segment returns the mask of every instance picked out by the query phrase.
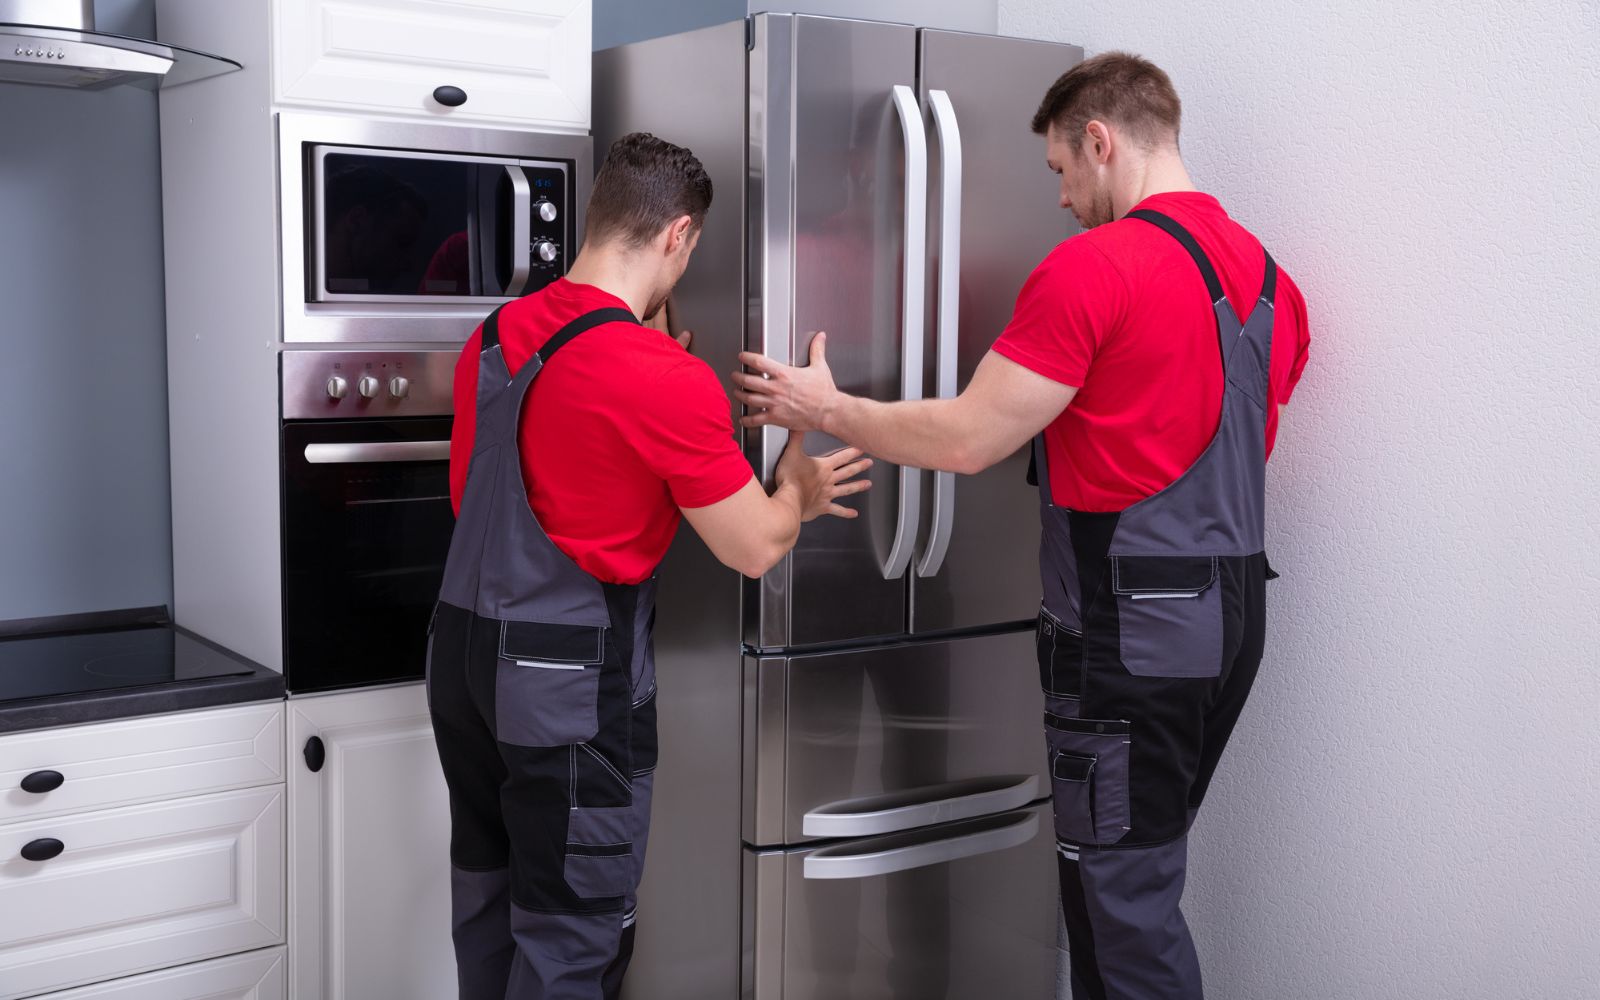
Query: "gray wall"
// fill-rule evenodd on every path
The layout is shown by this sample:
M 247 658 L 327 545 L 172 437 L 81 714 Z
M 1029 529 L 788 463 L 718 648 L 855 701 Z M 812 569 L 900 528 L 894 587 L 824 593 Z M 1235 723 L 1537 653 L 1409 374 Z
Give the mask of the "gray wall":
M 161 210 L 156 96 L 128 86 L 92 92 L 0 84 L 0 620 L 171 602 L 171 574 Z M 102 30 L 151 37 L 154 27 L 153 0 L 98 0 L 97 12 Z
M 1600 9 L 1592 0 L 1553 0 L 1537 5 L 1370 0 L 1311 6 L 1268 0 L 1133 0 L 1120 4 L 1001 0 L 1001 31 L 1144 53 L 1171 73 L 1184 103 L 1183 147 L 1196 179 L 1258 233 L 1306 292 L 1313 331 L 1310 369 L 1289 410 L 1269 476 L 1269 552 L 1283 577 L 1270 586 L 1268 652 L 1256 690 L 1196 827 L 1188 908 L 1211 996 L 1239 1000 L 1586 1000 L 1600 996 L 1599 725 L 1600 493 L 1600 370 L 1595 351 L 1600 141 L 1595 108 Z

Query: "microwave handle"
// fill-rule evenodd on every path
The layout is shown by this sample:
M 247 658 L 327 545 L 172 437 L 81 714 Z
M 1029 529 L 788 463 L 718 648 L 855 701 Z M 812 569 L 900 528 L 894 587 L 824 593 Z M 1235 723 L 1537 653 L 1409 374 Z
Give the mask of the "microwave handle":
M 531 223 L 532 197 L 530 184 L 526 174 L 521 166 L 512 164 L 504 167 L 511 185 L 513 194 L 511 209 L 511 235 L 512 273 L 503 294 L 507 297 L 519 297 L 524 293 L 530 277 L 532 264 Z

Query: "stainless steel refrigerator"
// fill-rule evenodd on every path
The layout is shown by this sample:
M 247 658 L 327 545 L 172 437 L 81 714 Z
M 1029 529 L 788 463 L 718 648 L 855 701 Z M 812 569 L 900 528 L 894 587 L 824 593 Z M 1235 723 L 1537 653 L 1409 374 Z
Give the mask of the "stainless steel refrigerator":
M 822 519 L 807 526 L 794 553 L 759 581 L 746 581 L 720 566 L 690 531 L 683 531 L 662 571 L 657 634 L 661 752 L 636 954 L 625 995 L 652 1000 L 819 1000 L 1043 998 L 1054 994 L 1056 883 L 1033 627 L 1039 601 L 1037 504 L 1022 452 L 979 476 L 960 477 L 878 464 L 858 520 Z M 829 362 L 842 388 L 883 400 L 954 395 L 999 334 L 1028 271 L 1073 230 L 1028 120 L 1051 81 L 1083 58 L 1081 48 L 1044 42 L 821 17 L 763 13 L 740 21 L 596 52 L 593 123 L 599 154 L 622 133 L 645 129 L 694 149 L 712 177 L 716 194 L 698 249 L 674 300 L 675 322 L 695 332 L 694 351 L 726 379 L 741 348 L 804 359 L 811 330 L 829 332 Z M 743 435 L 751 465 L 769 477 L 788 435 L 770 428 Z M 807 449 L 818 453 L 839 443 L 811 434 Z

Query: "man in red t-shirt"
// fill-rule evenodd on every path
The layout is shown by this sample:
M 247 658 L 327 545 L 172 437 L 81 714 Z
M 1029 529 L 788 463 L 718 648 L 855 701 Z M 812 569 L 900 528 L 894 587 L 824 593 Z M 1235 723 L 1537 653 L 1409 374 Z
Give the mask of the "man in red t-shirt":
M 1185 873 L 1187 832 L 1256 676 L 1264 635 L 1264 469 L 1280 416 L 1305 366 L 1309 339 L 1304 299 L 1255 238 L 1191 183 L 1178 150 L 1179 100 L 1165 72 L 1137 56 L 1107 52 L 1069 71 L 1049 89 L 1032 123 L 1046 139 L 1047 164 L 1061 177 L 1060 199 L 1087 231 L 1059 245 L 1027 278 L 1010 321 L 958 399 L 883 404 L 838 392 L 827 367 L 824 333 L 813 337 L 808 368 L 789 367 L 749 353 L 740 360 L 756 374 L 735 374 L 748 425 L 823 430 L 889 462 L 965 473 L 979 473 L 1033 439 L 1044 523 L 1039 649 L 1063 905 L 1069 935 L 1074 1000 L 1197 1000 L 1201 995 L 1198 960 L 1179 906 Z
M 666 333 L 638 322 L 657 313 L 687 266 L 711 199 L 711 182 L 692 152 L 645 134 L 632 134 L 614 143 L 592 187 L 585 242 L 567 277 L 493 312 L 470 338 L 457 365 L 450 473 L 457 518 L 429 640 L 427 684 L 431 716 L 450 797 L 453 933 L 462 1000 L 610 1000 L 618 995 L 632 949 L 634 906 L 647 837 L 656 746 L 653 630 L 656 568 L 685 517 L 722 563 L 759 577 L 794 546 L 802 524 L 824 514 L 855 517 L 840 501 L 869 485 L 856 477 L 872 464 L 855 448 L 809 458 L 797 435 L 780 459 L 771 496 L 760 485 L 734 439 L 728 399 L 712 370 Z

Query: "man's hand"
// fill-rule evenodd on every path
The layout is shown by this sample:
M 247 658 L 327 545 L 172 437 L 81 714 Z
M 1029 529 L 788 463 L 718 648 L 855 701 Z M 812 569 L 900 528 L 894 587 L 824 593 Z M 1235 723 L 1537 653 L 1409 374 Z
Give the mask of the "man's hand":
M 773 361 L 762 355 L 746 352 L 740 353 L 739 362 L 757 374 L 735 372 L 732 377 L 736 385 L 735 398 L 749 408 L 749 413 L 740 420 L 744 427 L 758 427 L 769 424 L 785 427 L 795 431 L 827 430 L 827 421 L 840 395 L 825 359 L 826 334 L 818 332 L 810 341 L 808 367 L 794 367 Z
M 803 450 L 804 432 L 795 432 L 790 438 L 776 469 L 777 492 L 792 491 L 798 505 L 800 520 L 804 523 L 826 514 L 848 519 L 857 517 L 859 512 L 836 502 L 844 497 L 865 491 L 872 485 L 869 480 L 854 478 L 872 467 L 872 460 L 864 457 L 858 448 L 844 448 L 819 457 L 808 456 Z

